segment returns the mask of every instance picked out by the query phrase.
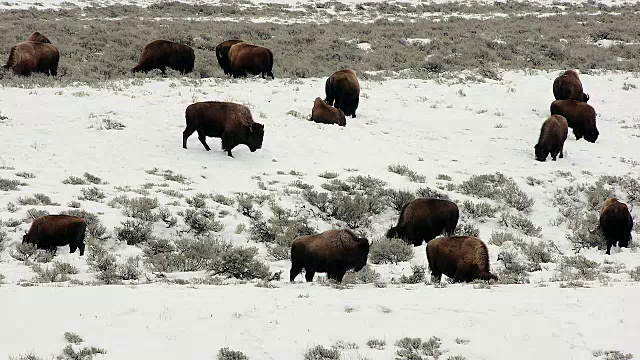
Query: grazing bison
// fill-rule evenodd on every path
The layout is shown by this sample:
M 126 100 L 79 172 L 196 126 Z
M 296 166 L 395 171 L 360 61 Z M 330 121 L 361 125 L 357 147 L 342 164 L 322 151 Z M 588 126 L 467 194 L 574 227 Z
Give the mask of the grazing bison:
M 356 117 L 356 113 L 359 103 L 360 86 L 355 72 L 350 69 L 336 71 L 328 78 L 325 85 L 326 98 L 325 99 L 326 103 L 342 110 L 346 116 Z
M 32 73 L 43 73 L 54 76 L 57 75 L 58 66 L 60 55 L 56 46 L 47 43 L 32 41 L 24 41 L 12 47 L 6 65 L 3 66 L 4 69 L 12 69 L 16 75 L 28 76 Z
M 230 157 L 234 157 L 231 152 L 233 148 L 240 144 L 244 144 L 248 146 L 251 152 L 254 152 L 262 147 L 264 132 L 264 125 L 254 122 L 249 108 L 243 105 L 229 102 L 207 101 L 192 104 L 187 107 L 185 112 L 186 124 L 186 128 L 183 133 L 183 148 L 187 148 L 186 144 L 188 137 L 196 131 L 198 132 L 198 138 L 206 150 L 210 152 L 210 148 L 206 142 L 206 136 L 221 138 L 222 146 L 222 150 L 226 151 Z
M 631 239 L 631 232 L 633 225 L 633 219 L 626 204 L 620 202 L 615 198 L 608 198 L 603 204 L 600 213 L 599 226 L 606 240 L 607 247 L 606 254 L 610 254 L 611 247 L 617 244 L 621 247 L 627 247 Z
M 235 39 L 233 40 L 227 40 L 222 42 L 216 46 L 215 50 L 217 59 L 220 66 L 223 70 L 225 75 L 232 75 L 231 65 L 229 57 L 229 51 L 232 46 L 243 41 L 244 40 Z
M 34 245 L 39 249 L 45 249 L 55 254 L 58 246 L 70 245 L 70 253 L 74 253 L 79 248 L 81 257 L 84 253 L 85 247 L 84 240 L 86 227 L 86 223 L 83 218 L 69 215 L 46 215 L 34 219 L 29 230 L 23 237 L 22 244 L 29 243 Z
M 585 102 L 589 101 L 589 95 L 583 92 L 583 86 L 576 71 L 572 70 L 568 70 L 556 78 L 553 83 L 553 92 L 556 100 L 575 100 Z
M 187 45 L 164 40 L 155 40 L 144 46 L 138 64 L 132 70 L 132 72 L 147 72 L 154 69 L 160 69 L 163 74 L 166 74 L 166 68 L 168 67 L 174 70 L 178 71 L 182 74 L 186 74 L 193 71 L 195 59 L 194 49 Z
M 491 273 L 489 267 L 489 256 L 487 246 L 479 239 L 475 237 L 465 236 L 452 236 L 450 237 L 443 237 L 432 240 L 427 244 L 426 251 L 429 267 L 433 281 L 441 282 L 442 273 L 456 282 L 470 282 L 476 279 L 487 280 L 498 280 L 498 277 Z
M 47 37 L 36 31 L 37 32 L 32 33 L 27 40 L 27 41 L 31 41 L 45 43 L 51 44 L 50 40 Z
M 311 116 L 311 120 L 317 123 L 330 124 L 337 124 L 341 126 L 346 126 L 346 119 L 345 115 L 341 110 L 328 105 L 319 97 L 317 97 L 314 102 Z
M 239 43 L 232 45 L 228 52 L 228 56 L 230 61 L 231 71 L 233 77 L 245 77 L 248 73 L 252 75 L 262 75 L 262 79 L 269 75 L 273 80 L 274 76 L 272 71 L 274 58 L 273 60 L 273 52 L 268 48 L 245 42 L 239 42 Z
M 306 282 L 312 282 L 315 272 L 327 272 L 327 278 L 342 282 L 343 277 L 348 270 L 360 271 L 366 264 L 369 251 L 369 241 L 365 238 L 358 238 L 351 230 L 346 229 L 342 230 L 329 230 L 319 234 L 298 237 L 291 244 L 291 260 L 290 281 L 293 282 L 296 276 L 304 269 Z
M 550 107 L 551 115 L 561 115 L 567 120 L 568 126 L 572 128 L 577 141 L 578 140 L 583 137 L 587 142 L 595 143 L 599 135 L 599 132 L 596 125 L 596 113 L 592 106 L 584 102 L 573 100 L 554 100 Z
M 428 242 L 432 239 L 441 234 L 450 235 L 454 233 L 459 217 L 459 210 L 456 204 L 447 200 L 428 198 L 418 198 L 405 205 L 402 209 L 396 226 L 390 228 L 386 234 L 386 238 L 400 238 L 415 246 L 420 246 L 424 241 Z
M 563 158 L 563 146 L 568 134 L 568 124 L 566 119 L 560 115 L 551 115 L 542 125 L 538 142 L 534 147 L 536 160 L 541 161 L 545 161 L 548 155 L 551 154 L 552 160 L 555 161 L 559 153 L 559 158 Z

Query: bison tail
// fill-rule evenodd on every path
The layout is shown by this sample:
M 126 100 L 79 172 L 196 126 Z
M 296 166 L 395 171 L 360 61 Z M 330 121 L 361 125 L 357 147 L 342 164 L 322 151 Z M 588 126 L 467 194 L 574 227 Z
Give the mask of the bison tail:
M 398 230 L 397 226 L 394 226 L 389 229 L 386 234 L 386 238 L 392 239 L 390 238 L 396 238 L 398 235 Z

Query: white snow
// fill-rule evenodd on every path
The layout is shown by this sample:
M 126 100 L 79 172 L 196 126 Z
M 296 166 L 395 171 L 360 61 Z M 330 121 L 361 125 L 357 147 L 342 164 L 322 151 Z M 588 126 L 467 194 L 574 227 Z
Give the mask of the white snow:
M 366 51 L 371 51 L 372 49 L 371 44 L 366 42 L 362 42 L 364 43 L 358 43 L 356 46 L 360 49 Z

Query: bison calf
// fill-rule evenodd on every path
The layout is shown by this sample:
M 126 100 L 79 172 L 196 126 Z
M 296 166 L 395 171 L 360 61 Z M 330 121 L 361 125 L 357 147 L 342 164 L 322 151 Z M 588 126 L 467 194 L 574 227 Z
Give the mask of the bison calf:
M 244 42 L 239 42 L 239 43 L 232 45 L 229 50 L 228 55 L 230 62 L 231 72 L 233 77 L 243 77 L 247 76 L 247 73 L 254 75 L 262 75 L 262 79 L 269 75 L 273 80 L 274 76 L 272 71 L 274 58 L 273 60 L 273 52 L 268 48 Z
M 489 267 L 489 256 L 487 246 L 479 239 L 475 237 L 463 236 L 452 236 L 450 237 L 443 237 L 432 240 L 427 244 L 426 253 L 431 275 L 434 282 L 440 282 L 442 274 L 450 278 L 455 282 L 470 282 L 476 279 L 487 280 L 498 280 L 498 277 L 491 273 Z
M 337 124 L 340 126 L 346 126 L 346 119 L 345 115 L 341 110 L 328 105 L 319 97 L 317 97 L 314 102 L 311 116 L 311 120 L 317 123 L 330 124 Z
M 567 70 L 553 81 L 553 92 L 556 100 L 574 100 L 581 101 L 586 103 L 589 99 L 589 95 L 584 93 L 582 84 L 576 71 L 572 70 Z
M 39 249 L 45 249 L 54 253 L 56 252 L 58 246 L 70 245 L 70 253 L 74 253 L 76 249 L 80 249 L 80 256 L 84 255 L 85 246 L 84 242 L 86 226 L 86 222 L 83 218 L 69 215 L 46 215 L 34 219 L 29 230 L 23 237 L 23 244 L 28 243 L 33 244 Z
M 427 198 L 418 198 L 405 205 L 402 209 L 396 226 L 389 229 L 386 235 L 387 238 L 400 238 L 415 246 L 420 246 L 424 241 L 428 242 L 432 239 L 441 234 L 450 235 L 454 233 L 459 217 L 459 210 L 456 204 L 447 200 Z
M 355 72 L 350 69 L 335 71 L 327 80 L 325 86 L 326 97 L 325 100 L 327 104 L 343 111 L 346 116 L 356 117 L 356 113 L 359 103 L 360 86 Z
M 32 41 L 26 41 L 17 44 L 10 49 L 10 53 L 7 62 L 3 67 L 5 69 L 12 69 L 16 75 L 28 76 L 32 73 L 43 73 L 54 76 L 57 75 L 58 66 L 60 55 L 57 47 L 49 43 Z
M 360 271 L 366 264 L 369 251 L 369 241 L 365 238 L 358 238 L 351 230 L 346 229 L 342 230 L 331 230 L 318 234 L 298 237 L 291 244 L 291 260 L 290 281 L 293 282 L 296 276 L 304 269 L 306 282 L 312 282 L 315 272 L 327 272 L 327 278 L 342 282 L 343 277 L 348 270 Z
M 194 49 L 187 45 L 164 40 L 155 40 L 144 46 L 138 64 L 132 70 L 132 72 L 147 72 L 154 69 L 160 69 L 162 74 L 166 74 L 167 67 L 180 72 L 182 74 L 186 74 L 193 71 L 195 59 Z
M 608 198 L 603 204 L 600 213 L 599 222 L 599 226 L 605 238 L 607 247 L 606 254 L 610 254 L 611 247 L 617 244 L 621 247 L 627 247 L 631 239 L 631 231 L 633 227 L 633 219 L 626 204 L 620 202 L 615 198 Z
M 225 75 L 231 75 L 232 73 L 231 65 L 229 57 L 229 51 L 232 46 L 243 41 L 244 40 L 234 39 L 232 40 L 227 40 L 222 42 L 216 46 L 215 50 L 217 59 L 220 66 L 224 72 Z
M 567 121 L 562 115 L 551 115 L 542 125 L 538 142 L 534 147 L 536 160 L 541 161 L 545 161 L 548 155 L 551 154 L 552 160 L 555 161 L 559 153 L 559 158 L 563 158 L 563 146 L 568 134 L 568 126 Z
M 233 148 L 240 144 L 244 144 L 248 146 L 251 152 L 254 152 L 262 147 L 264 132 L 264 125 L 254 122 L 249 108 L 243 105 L 229 102 L 208 101 L 191 104 L 185 110 L 186 128 L 183 133 L 183 148 L 187 148 L 187 138 L 196 131 L 198 132 L 198 138 L 207 151 L 211 150 L 206 141 L 207 136 L 221 138 L 222 146 L 222 150 L 227 152 L 229 157 L 233 157 L 231 152 Z
M 572 128 L 577 140 L 581 139 L 584 135 L 584 139 L 594 144 L 599 135 L 599 132 L 596 125 L 596 114 L 594 108 L 588 104 L 584 102 L 573 100 L 554 100 L 550 107 L 551 115 L 561 115 L 567 120 L 568 126 Z

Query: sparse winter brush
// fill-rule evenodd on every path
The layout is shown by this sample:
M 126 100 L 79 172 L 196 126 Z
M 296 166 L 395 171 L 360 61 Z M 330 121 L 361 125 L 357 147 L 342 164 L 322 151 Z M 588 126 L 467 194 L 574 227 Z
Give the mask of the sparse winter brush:
M 202 235 L 211 232 L 218 232 L 223 230 L 224 226 L 221 222 L 215 220 L 215 215 L 212 210 L 204 208 L 196 208 L 198 209 L 188 208 L 184 214 L 184 222 L 189 227 L 189 231 L 193 231 L 196 235 Z
M 249 358 L 243 353 L 239 351 L 232 350 L 227 347 L 226 347 L 219 349 L 217 356 L 217 360 L 249 360 Z
M 84 219 L 87 225 L 86 234 L 89 239 L 104 240 L 109 237 L 106 233 L 106 229 L 101 223 L 97 215 L 93 213 L 80 209 L 73 209 L 71 210 L 64 211 L 60 213 L 62 214 L 80 217 Z
M 30 243 L 18 243 L 15 247 L 16 252 L 11 252 L 10 255 L 17 260 L 21 261 L 25 261 L 29 259 L 36 254 L 37 251 L 36 246 Z
M 16 180 L 11 180 L 3 178 L 0 177 L 0 191 L 14 191 L 19 190 L 19 186 L 26 186 L 29 184 Z
M 605 351 L 601 350 L 593 351 L 593 357 L 597 360 L 630 360 L 634 358 L 633 354 L 628 353 L 626 354 L 617 350 L 609 350 Z
M 79 200 L 93 201 L 98 202 L 106 197 L 106 196 L 102 190 L 94 186 L 90 187 L 81 189 L 82 194 L 83 195 L 79 197 Z
M 187 204 L 195 208 L 204 208 L 207 206 L 206 199 L 207 195 L 202 193 L 198 193 L 192 197 L 186 199 Z
M 241 214 L 248 217 L 253 220 L 257 220 L 261 218 L 262 214 L 259 210 L 254 209 L 254 198 L 249 194 L 239 194 L 237 197 L 238 208 L 237 209 Z
M 640 266 L 636 266 L 636 267 L 628 272 L 629 275 L 633 281 L 640 281 Z
M 9 358 L 9 360 L 42 360 L 42 358 L 35 355 L 36 354 L 30 353 L 28 354 L 23 354 L 15 356 L 10 355 Z
M 63 184 L 78 185 L 86 185 L 89 183 L 83 179 L 79 177 L 73 176 L 69 176 L 69 177 L 63 180 L 62 182 Z
M 430 198 L 446 200 L 450 200 L 450 197 L 446 194 L 428 187 L 422 187 L 417 190 L 416 193 L 418 197 Z
M 413 257 L 414 253 L 413 246 L 400 239 L 392 239 L 382 238 L 371 243 L 368 259 L 372 264 L 384 264 L 389 263 L 398 264 L 398 262 L 407 261 Z
M 411 182 L 422 183 L 426 181 L 426 177 L 412 170 L 406 165 L 396 164 L 388 166 L 388 170 L 393 173 L 407 177 Z
M 462 208 L 461 211 L 466 214 L 469 218 L 474 219 L 480 219 L 481 222 L 486 218 L 494 217 L 499 209 L 486 202 L 475 203 L 466 199 L 462 204 Z
M 469 179 L 465 181 L 458 186 L 459 191 L 466 195 L 487 198 L 505 203 L 507 205 L 519 211 L 530 212 L 535 201 L 520 189 L 513 179 L 509 178 L 498 172 L 494 174 L 478 175 L 474 175 Z
M 504 226 L 514 228 L 520 230 L 524 234 L 528 236 L 536 237 L 540 237 L 542 233 L 541 232 L 542 229 L 534 224 L 528 219 L 522 216 L 518 215 L 514 215 L 507 213 L 502 213 L 500 217 L 500 221 Z
M 0 254 L 3 250 L 4 251 L 6 245 L 5 245 L 9 240 L 9 238 L 5 230 L 0 230 Z
M 70 332 L 65 332 L 64 335 L 65 340 L 70 343 L 73 344 L 77 345 L 83 342 L 84 340 L 78 335 L 74 333 Z
M 26 214 L 25 221 L 30 223 L 33 220 L 39 217 L 46 216 L 44 215 L 49 215 L 49 212 L 45 210 L 37 209 L 29 209 Z
M 81 207 L 81 203 L 78 201 L 72 200 L 66 205 L 72 208 L 79 209 Z
M 121 227 L 116 227 L 115 232 L 116 236 L 119 241 L 125 241 L 129 245 L 135 245 L 146 241 L 151 238 L 152 232 L 152 227 L 150 222 L 138 219 L 134 220 L 127 220 L 121 223 Z
M 163 207 L 158 210 L 157 214 L 158 218 L 164 222 L 167 226 L 169 228 L 176 226 L 178 221 L 176 217 L 172 215 L 169 209 L 165 207 Z
M 233 206 L 235 202 L 235 200 L 233 199 L 220 194 L 216 194 L 211 197 L 213 201 L 223 205 L 229 206 Z
M 426 278 L 425 274 L 426 272 L 426 266 L 420 265 L 416 265 L 412 264 L 411 267 L 412 271 L 412 275 L 408 276 L 402 275 L 400 279 L 400 282 L 404 284 L 416 284 L 422 282 L 424 282 Z
M 569 282 L 576 281 L 594 281 L 600 273 L 598 270 L 599 263 L 586 258 L 582 255 L 577 255 L 575 256 L 563 256 L 557 268 L 557 270 L 553 277 L 553 281 Z
M 488 243 L 494 245 L 498 246 L 502 246 L 506 242 L 511 242 L 516 245 L 524 244 L 523 238 L 517 236 L 511 233 L 503 231 L 494 231 L 492 234 Z
M 9 212 L 13 213 L 19 210 L 20 208 L 20 207 L 16 205 L 16 204 L 12 202 L 8 202 L 6 208 Z
M 35 174 L 34 174 L 30 172 L 17 172 L 15 175 L 19 177 L 21 177 L 27 179 L 32 179 L 36 177 Z
M 477 227 L 470 223 L 466 222 L 460 222 L 456 227 L 454 233 L 454 235 L 459 236 L 466 236 L 479 237 L 479 230 Z
M 351 271 L 347 272 L 344 277 L 342 282 L 346 284 L 370 284 L 374 283 L 380 279 L 380 274 L 377 272 L 367 264 L 361 270 L 357 272 Z
M 295 187 L 302 190 L 309 190 L 313 188 L 313 186 L 302 182 L 303 181 L 297 180 L 293 180 L 289 185 L 293 187 Z
M 401 211 L 404 206 L 410 202 L 415 199 L 415 195 L 409 191 L 401 190 L 396 190 L 392 189 L 385 192 L 388 200 L 387 202 L 390 207 L 399 212 Z
M 318 175 L 319 177 L 327 179 L 333 179 L 338 177 L 338 173 L 332 172 L 323 172 Z
M 425 342 L 420 338 L 412 338 L 406 337 L 399 340 L 394 344 L 399 348 L 396 352 L 396 360 L 425 360 L 430 357 L 437 359 L 448 350 L 441 349 L 441 339 L 437 337 L 433 336 Z
M 343 181 L 339 179 L 331 179 L 330 181 L 321 185 L 322 188 L 328 191 L 333 192 L 343 191 L 346 192 L 350 192 L 352 191 L 352 187 L 350 185 Z
M 337 360 L 341 359 L 339 350 L 333 349 L 328 349 L 320 345 L 317 345 L 307 351 L 304 355 L 304 360 Z
M 59 204 L 53 202 L 50 197 L 44 194 L 40 193 L 37 193 L 30 197 L 18 197 L 17 201 L 19 205 L 44 205 L 42 206 L 51 205 L 57 205 Z
M 257 259 L 258 250 L 254 247 L 237 247 L 227 243 L 220 243 L 222 250 L 214 260 L 208 270 L 213 275 L 220 275 L 232 277 L 242 280 L 259 279 L 266 279 L 270 276 L 269 267 L 265 264 Z
M 324 192 L 320 192 L 313 190 L 307 190 L 302 193 L 303 198 L 313 206 L 317 207 L 321 211 L 324 213 L 329 213 L 329 197 L 328 193 Z
M 498 260 L 503 262 L 504 267 L 497 272 L 497 275 L 499 279 L 498 283 L 503 284 L 529 284 L 529 279 L 528 268 L 526 264 L 519 259 L 517 254 L 514 249 L 502 249 L 498 255 Z
M 69 280 L 68 275 L 77 274 L 78 272 L 77 268 L 67 263 L 54 262 L 49 266 L 42 266 L 38 264 L 33 264 L 31 267 L 36 274 L 37 275 L 35 279 L 36 282 L 48 283 L 53 282 L 63 282 Z
M 366 343 L 369 348 L 377 350 L 384 350 L 386 345 L 386 341 L 382 339 L 371 339 L 366 342 Z

